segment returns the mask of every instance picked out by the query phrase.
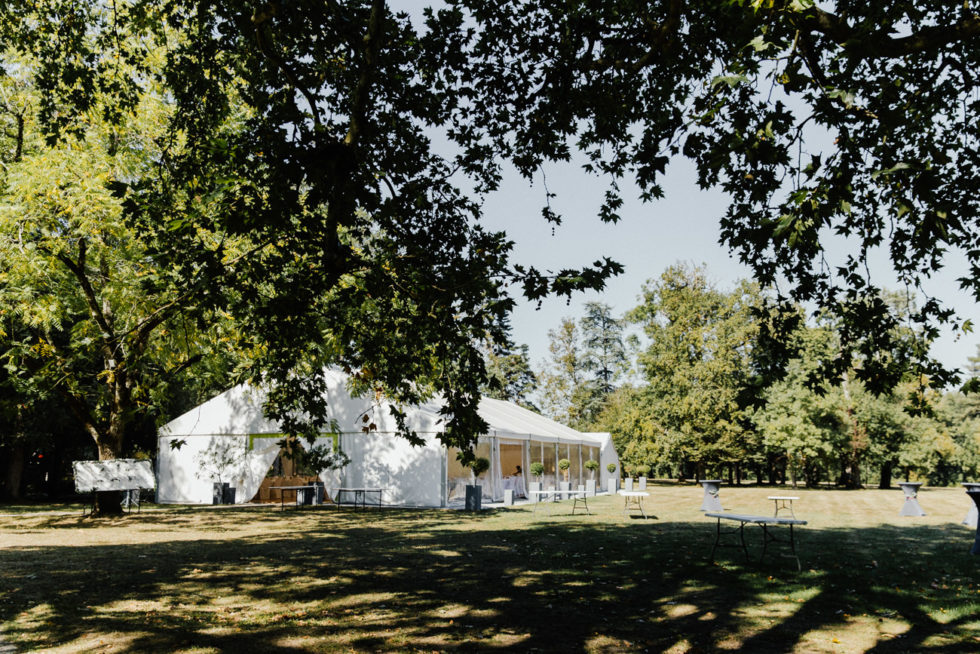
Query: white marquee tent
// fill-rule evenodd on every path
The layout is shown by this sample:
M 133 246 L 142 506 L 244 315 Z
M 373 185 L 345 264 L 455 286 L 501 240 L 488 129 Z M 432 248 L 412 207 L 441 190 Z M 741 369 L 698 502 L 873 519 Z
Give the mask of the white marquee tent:
M 317 442 L 332 443 L 351 459 L 346 467 L 319 475 L 327 487 L 383 487 L 385 504 L 442 507 L 462 497 L 471 472 L 457 463 L 455 450 L 447 449 L 437 438 L 442 422 L 437 401 L 405 410 L 408 424 L 425 442 L 416 448 L 398 435 L 386 401 L 352 397 L 347 390 L 347 377 L 339 371 L 328 371 L 327 401 L 339 433 L 326 436 Z M 157 484 L 159 503 L 211 503 L 213 482 L 225 482 L 236 488 L 236 502 L 252 500 L 280 452 L 280 426 L 262 415 L 263 391 L 240 385 L 212 399 L 163 426 L 158 433 Z M 590 459 L 601 460 L 599 488 L 605 487 L 607 461 L 619 462 L 607 434 L 584 434 L 508 402 L 484 398 L 478 410 L 490 429 L 479 440 L 476 453 L 492 463 L 480 480 L 486 499 L 502 500 L 505 488 L 514 488 L 519 496 L 530 478 L 529 465 L 537 460 L 544 464 L 543 488 L 556 487 L 563 478 L 556 464 L 562 458 L 570 461 L 567 479 L 573 488 L 591 478 L 583 463 Z M 364 416 L 377 427 L 368 434 L 361 431 Z M 523 475 L 514 474 L 520 465 Z

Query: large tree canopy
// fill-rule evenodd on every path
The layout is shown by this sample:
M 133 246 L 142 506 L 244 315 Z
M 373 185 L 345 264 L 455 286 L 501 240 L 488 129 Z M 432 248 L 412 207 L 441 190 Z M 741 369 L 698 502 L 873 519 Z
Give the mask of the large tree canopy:
M 909 363 L 890 354 L 899 350 L 940 381 L 949 377 L 926 361 L 925 348 L 893 348 L 895 318 L 864 265 L 871 252 L 885 250 L 900 284 L 919 298 L 910 317 L 927 343 L 938 323 L 956 320 L 923 283 L 956 252 L 980 273 L 977 58 L 980 20 L 969 4 L 935 1 L 815 5 L 808 0 L 777 0 L 637 3 L 453 0 L 419 27 L 381 0 L 353 2 L 206 2 L 147 0 L 95 2 L 9 0 L 0 11 L 1 74 L 9 76 L 28 68 L 38 92 L 37 131 L 50 148 L 63 147 L 86 129 L 79 118 L 97 110 L 109 125 L 126 122 L 148 84 L 160 84 L 169 109 L 166 123 L 150 149 L 158 175 L 112 181 L 126 227 L 149 243 L 175 285 L 192 280 L 196 289 L 235 283 L 222 300 L 257 343 L 255 379 L 277 383 L 268 411 L 294 432 L 314 433 L 329 421 L 317 373 L 330 363 L 348 369 L 359 389 L 411 402 L 436 392 L 446 397 L 446 441 L 466 447 L 483 428 L 475 407 L 485 370 L 478 343 L 503 340 L 503 319 L 512 305 L 511 285 L 531 298 L 600 286 L 620 266 L 602 258 L 586 269 L 547 273 L 511 264 L 506 236 L 480 227 L 479 195 L 497 187 L 503 158 L 531 176 L 544 162 L 569 159 L 576 148 L 587 156 L 587 168 L 612 180 L 599 218 L 617 220 L 620 179 L 635 179 L 647 200 L 662 195 L 658 182 L 672 156 L 686 156 L 695 163 L 702 186 L 722 188 L 732 200 L 720 224 L 721 237 L 764 284 L 779 284 L 791 301 L 814 300 L 841 318 L 838 373 L 852 368 L 854 352 L 870 388 L 889 388 Z M 253 248 L 230 267 L 226 243 L 202 243 L 201 232 L 248 239 Z M 837 238 L 854 249 L 839 262 L 829 259 L 827 244 Z M 3 127 L 16 133 L 25 114 L 14 106 Z M 961 283 L 980 297 L 980 275 L 970 274 Z M 446 154 L 440 132 L 460 149 Z M 561 220 L 546 206 L 545 219 Z
M 862 374 L 874 388 L 887 389 L 900 377 L 906 361 L 879 360 L 878 353 L 895 351 L 890 340 L 896 319 L 877 293 L 883 285 L 903 287 L 919 306 L 910 319 L 924 327 L 923 342 L 934 337 L 937 325 L 957 320 L 950 307 L 935 298 L 926 280 L 954 257 L 965 256 L 970 270 L 959 283 L 980 299 L 980 99 L 977 72 L 980 68 L 980 16 L 969 2 L 935 0 L 815 3 L 811 0 L 618 1 L 580 2 L 452 0 L 444 18 L 466 34 L 467 75 L 460 77 L 460 119 L 468 126 L 456 135 L 476 153 L 492 144 L 529 176 L 544 162 L 569 159 L 575 148 L 587 154 L 589 170 L 609 176 L 612 182 L 600 218 L 615 221 L 621 201 L 617 180 L 635 179 L 647 200 L 663 195 L 659 181 L 671 159 L 682 155 L 694 161 L 701 186 L 723 188 L 731 201 L 720 221 L 720 237 L 764 285 L 778 284 L 793 301 L 813 301 L 841 317 L 842 350 L 834 369 L 846 371 L 857 352 Z M 873 279 L 866 262 L 879 249 L 891 263 L 895 278 Z M 929 361 L 924 347 L 910 353 L 914 361 L 940 382 L 951 377 Z M 850 249 L 836 260 L 830 253 L 842 245 Z
M 0 73 L 8 76 L 26 66 L 38 92 L 37 125 L 50 147 L 64 147 L 86 130 L 76 117 L 98 112 L 109 125 L 125 121 L 149 83 L 162 86 L 168 107 L 167 120 L 150 153 L 159 174 L 152 178 L 113 178 L 111 190 L 98 178 L 85 181 L 118 199 L 125 226 L 154 246 L 154 261 L 169 262 L 169 279 L 222 290 L 220 299 L 255 343 L 253 380 L 275 385 L 267 411 L 293 433 L 314 434 L 329 424 L 329 408 L 322 403 L 322 369 L 335 364 L 349 370 L 357 390 L 384 394 L 407 403 L 440 393 L 446 400 L 445 441 L 466 449 L 485 428 L 475 409 L 486 373 L 479 343 L 504 340 L 505 318 L 513 302 L 508 287 L 515 284 L 529 298 L 599 286 L 620 267 L 605 259 L 586 269 L 546 273 L 510 265 L 508 239 L 479 225 L 479 203 L 459 190 L 460 183 L 485 191 L 495 184 L 497 163 L 491 152 L 454 157 L 437 154 L 429 139 L 433 130 L 449 127 L 460 98 L 443 80 L 462 68 L 458 35 L 436 23 L 419 33 L 406 15 L 393 12 L 383 1 L 338 3 L 184 2 L 14 2 L 0 10 L 0 40 L 7 48 Z M 202 245 L 201 232 L 249 239 L 250 249 L 230 262 L 225 241 Z
M 674 460 L 698 462 L 699 477 L 709 464 L 744 462 L 754 452 L 745 409 L 752 403 L 755 390 L 753 382 L 757 374 L 755 351 L 759 328 L 752 311 L 762 303 L 758 287 L 743 281 L 734 291 L 726 292 L 713 287 L 703 268 L 671 266 L 656 280 L 652 280 L 643 288 L 642 303 L 631 312 L 630 318 L 641 325 L 651 344 L 637 358 L 648 383 L 641 391 L 647 396 L 649 409 L 670 444 Z M 648 438 L 659 436 L 658 430 L 641 435 Z
M 31 448 L 43 446 L 45 429 L 30 428 L 37 406 L 72 414 L 81 429 L 59 428 L 59 442 L 68 443 L 76 432 L 90 436 L 102 460 L 131 452 L 133 433 L 198 388 L 210 389 L 227 383 L 227 344 L 238 339 L 225 311 L 215 306 L 220 287 L 216 275 L 199 270 L 188 276 L 174 275 L 169 257 L 159 255 L 173 245 L 159 238 L 161 232 L 138 229 L 148 214 L 157 215 L 162 196 L 180 206 L 180 196 L 164 192 L 170 179 L 159 167 L 170 112 L 164 91 L 150 82 L 142 85 L 136 102 L 124 114 L 107 121 L 104 101 L 113 96 L 100 93 L 90 109 L 73 115 L 64 139 L 46 142 L 38 119 L 43 101 L 33 60 L 8 57 L 6 75 L 0 77 L 0 120 L 12 127 L 0 135 L 0 353 L 4 366 L 4 404 L 16 407 L 12 420 L 0 426 L 0 442 L 22 443 L 24 431 L 35 436 Z M 248 240 L 199 228 L 192 236 L 200 249 L 217 255 L 218 268 L 229 268 L 250 250 Z M 99 497 L 100 512 L 119 512 L 119 492 Z M 156 197 L 158 202 L 144 202 L 128 188 Z

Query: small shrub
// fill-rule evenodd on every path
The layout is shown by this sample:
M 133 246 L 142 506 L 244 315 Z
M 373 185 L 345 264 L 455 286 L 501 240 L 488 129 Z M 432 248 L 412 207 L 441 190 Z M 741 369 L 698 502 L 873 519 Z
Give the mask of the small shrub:
M 636 471 L 638 476 L 645 477 L 650 473 L 651 467 L 646 464 L 641 464 L 636 467 Z
M 544 469 L 543 463 L 539 462 L 534 462 L 530 464 L 529 469 L 532 475 L 539 477 L 543 475 Z
M 570 467 L 570 460 L 563 458 L 558 461 L 558 466 L 560 470 L 564 471 L 568 471 Z
M 470 467 L 476 477 L 478 477 L 489 469 L 490 465 L 490 461 L 484 457 L 477 457 L 470 465 Z
M 617 468 L 616 464 L 610 462 L 607 466 L 607 471 L 610 473 L 615 473 L 617 469 Z
M 595 472 L 594 471 L 598 470 L 600 466 L 598 461 L 590 459 L 584 463 L 584 467 L 588 470 Z

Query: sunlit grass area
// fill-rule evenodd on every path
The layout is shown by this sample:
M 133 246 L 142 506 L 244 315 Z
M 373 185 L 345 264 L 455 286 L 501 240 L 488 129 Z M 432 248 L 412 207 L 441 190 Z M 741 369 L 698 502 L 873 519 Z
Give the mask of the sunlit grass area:
M 822 652 L 979 651 L 980 643 L 980 558 L 969 555 L 974 532 L 960 524 L 970 505 L 962 489 L 924 489 L 918 496 L 926 517 L 901 518 L 902 492 L 722 488 L 722 504 L 733 512 L 771 514 L 773 492 L 797 494 L 796 515 L 810 523 L 797 532 L 802 573 L 793 560 L 773 555 L 760 563 L 761 535 L 756 527 L 746 532 L 752 562 L 736 549 L 720 549 L 714 563 L 709 560 L 716 522 L 701 516 L 699 486 L 654 485 L 645 506 L 651 519 L 624 515 L 620 497 L 590 499 L 591 515 L 569 515 L 570 502 L 533 514 L 529 508 L 506 508 L 477 514 L 454 511 L 389 509 L 360 511 L 266 507 L 170 508 L 106 520 L 51 513 L 0 517 L 0 614 L 4 639 L 20 651 L 175 652 L 434 651 L 457 650 L 704 652 L 721 650 Z

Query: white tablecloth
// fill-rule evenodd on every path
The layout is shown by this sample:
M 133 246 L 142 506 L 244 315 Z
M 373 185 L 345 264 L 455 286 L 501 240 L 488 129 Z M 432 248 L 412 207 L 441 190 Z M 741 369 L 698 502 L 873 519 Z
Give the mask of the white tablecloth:
M 503 477 L 502 482 L 502 486 L 504 490 L 510 489 L 514 490 L 514 496 L 526 497 L 526 493 L 523 476 L 516 475 L 512 476 Z

